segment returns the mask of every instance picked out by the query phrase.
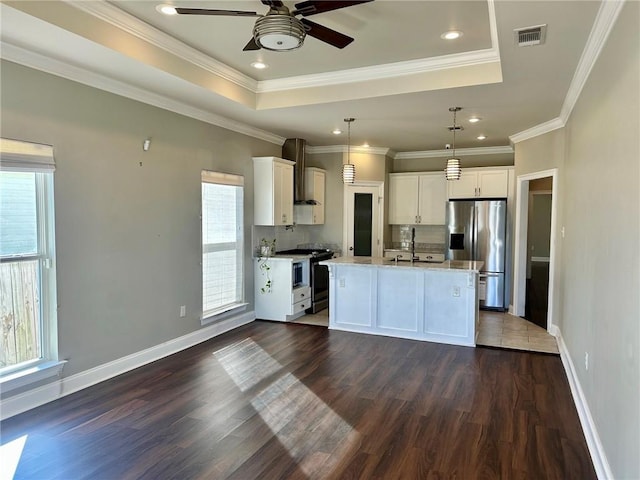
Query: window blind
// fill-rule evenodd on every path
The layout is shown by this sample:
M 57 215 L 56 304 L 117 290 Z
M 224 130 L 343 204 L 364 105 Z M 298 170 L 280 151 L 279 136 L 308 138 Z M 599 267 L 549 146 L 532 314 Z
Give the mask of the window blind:
M 244 283 L 243 272 L 243 192 L 244 177 L 236 175 L 207 171 L 202 171 L 202 246 L 203 316 L 209 316 L 243 302 L 243 287 Z
M 0 170 L 7 171 L 38 172 L 53 172 L 55 169 L 55 163 L 52 146 L 10 139 L 0 138 Z

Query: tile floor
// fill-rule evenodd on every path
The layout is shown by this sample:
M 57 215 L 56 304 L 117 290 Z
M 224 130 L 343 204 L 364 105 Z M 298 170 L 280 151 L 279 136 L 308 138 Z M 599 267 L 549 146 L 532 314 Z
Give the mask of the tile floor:
M 485 311 L 481 311 L 478 332 L 477 345 L 515 349 L 538 352 L 559 354 L 557 340 L 544 329 L 519 317 L 504 313 Z
M 504 313 L 485 311 L 480 311 L 480 320 L 478 332 L 477 345 L 482 346 L 498 347 L 537 352 L 559 354 L 556 339 L 544 329 L 519 317 Z M 298 319 L 294 323 L 318 326 L 328 326 L 328 308 L 316 314 L 308 314 Z

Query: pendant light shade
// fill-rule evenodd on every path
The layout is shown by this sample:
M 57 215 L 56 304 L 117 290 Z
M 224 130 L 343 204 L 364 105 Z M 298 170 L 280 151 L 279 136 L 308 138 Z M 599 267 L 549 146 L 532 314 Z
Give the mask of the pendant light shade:
M 350 159 L 350 135 L 351 123 L 356 119 L 352 118 L 345 118 L 344 120 L 348 125 L 348 134 L 347 157 L 347 163 L 343 165 L 342 174 L 343 184 L 353 184 L 355 181 L 355 165 L 351 164 Z
M 461 107 L 450 107 L 448 111 L 453 112 L 453 125 L 452 129 L 453 133 L 453 153 L 452 157 L 448 159 L 446 164 L 445 171 L 446 180 L 450 181 L 459 180 L 461 176 L 461 171 L 460 160 L 455 157 L 455 139 L 457 127 L 456 122 L 456 113 L 462 109 Z
M 344 164 L 343 166 L 342 175 L 343 183 L 347 184 L 351 184 L 354 183 L 355 179 L 355 167 L 354 165 L 349 163 L 350 164 Z

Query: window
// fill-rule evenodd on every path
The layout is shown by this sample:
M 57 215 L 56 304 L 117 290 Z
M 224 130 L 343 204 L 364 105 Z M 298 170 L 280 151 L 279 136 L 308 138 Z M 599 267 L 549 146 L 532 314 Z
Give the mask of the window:
M 229 311 L 244 304 L 243 245 L 243 232 L 244 228 L 243 213 L 244 178 L 240 176 L 206 171 L 202 171 L 202 243 L 203 319 Z
M 0 375 L 3 390 L 7 391 L 57 373 L 48 369 L 61 365 L 57 360 L 57 335 L 53 198 L 53 179 L 54 163 L 52 147 L 4 139 L 0 139 Z

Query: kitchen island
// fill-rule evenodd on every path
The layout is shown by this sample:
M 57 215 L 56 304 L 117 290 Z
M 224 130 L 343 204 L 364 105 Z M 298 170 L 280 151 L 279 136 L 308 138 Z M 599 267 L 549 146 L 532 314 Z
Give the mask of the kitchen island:
M 330 280 L 329 329 L 373 334 L 474 347 L 479 316 L 478 303 L 478 275 L 483 262 L 463 261 L 446 261 L 442 263 L 409 262 L 377 257 L 342 257 L 321 262 L 328 266 Z

